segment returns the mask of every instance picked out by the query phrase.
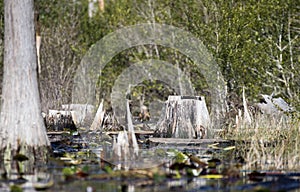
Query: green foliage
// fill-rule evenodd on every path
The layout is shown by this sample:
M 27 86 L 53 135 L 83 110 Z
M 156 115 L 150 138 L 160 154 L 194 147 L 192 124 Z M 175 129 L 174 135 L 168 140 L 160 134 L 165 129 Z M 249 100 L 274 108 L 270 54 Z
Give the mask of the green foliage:
M 105 166 L 103 169 L 106 173 L 110 174 L 113 173 L 113 169 L 109 166 Z
M 65 176 L 69 176 L 73 175 L 77 172 L 77 168 L 73 166 L 69 167 L 64 167 L 62 171 L 62 174 Z
M 213 55 L 218 64 L 227 83 L 229 93 L 234 93 L 240 97 L 243 87 L 245 87 L 248 100 L 255 100 L 261 92 L 269 94 L 274 91 L 296 106 L 300 104 L 299 67 L 299 24 L 300 18 L 297 13 L 299 12 L 299 4 L 295 1 L 287 1 L 273 0 L 269 1 L 243 0 L 232 1 L 212 0 L 189 0 L 173 1 L 169 0 L 141 1 L 122 0 L 105 1 L 105 8 L 104 12 L 98 11 L 92 18 L 88 18 L 88 1 L 84 0 L 71 1 L 67 0 L 53 0 L 45 1 L 39 0 L 35 2 L 38 9 L 43 38 L 41 63 L 43 71 L 41 76 L 42 88 L 50 91 L 42 91 L 42 98 L 56 102 L 62 98 L 64 103 L 70 102 L 71 95 L 72 79 L 76 69 L 82 57 L 88 50 L 92 46 L 106 35 L 120 28 L 141 23 L 157 23 L 173 25 L 190 32 L 204 43 Z M 97 95 L 99 102 L 102 97 L 109 102 L 110 98 L 110 93 L 116 79 L 124 70 L 135 62 L 147 59 L 160 59 L 179 66 L 191 80 L 195 88 L 197 94 L 209 97 L 209 89 L 201 72 L 189 58 L 177 51 L 164 47 L 152 45 L 145 45 L 128 49 L 117 55 L 106 66 L 99 77 Z M 146 101 L 158 96 L 153 94 L 153 89 L 166 94 L 170 92 L 169 88 L 158 83 L 149 81 L 143 83 L 133 90 L 135 95 L 147 95 Z M 3 0 L 0 4 L 0 37 L 3 37 Z M 3 50 L 3 44 L 0 39 L 0 50 Z M 4 51 L 0 51 L 1 58 Z M 55 106 L 53 103 L 47 106 Z M 164 95 L 160 99 L 165 99 Z
M 83 4 L 79 1 L 57 0 L 45 1 L 35 1 L 36 10 L 39 14 L 39 19 L 38 23 L 42 40 L 40 53 L 41 71 L 39 75 L 41 97 L 42 99 L 42 108 L 45 112 L 50 108 L 60 108 L 62 104 L 69 103 L 71 102 L 72 85 L 74 75 L 77 67 L 81 59 L 84 54 L 85 46 L 80 43 L 80 18 L 86 13 Z
M 181 152 L 178 152 L 175 157 L 175 161 L 179 163 L 185 163 L 183 162 L 187 161 L 188 157 L 187 155 Z
M 13 192 L 23 192 L 23 189 L 18 185 L 14 185 L 16 184 L 10 186 L 10 191 Z

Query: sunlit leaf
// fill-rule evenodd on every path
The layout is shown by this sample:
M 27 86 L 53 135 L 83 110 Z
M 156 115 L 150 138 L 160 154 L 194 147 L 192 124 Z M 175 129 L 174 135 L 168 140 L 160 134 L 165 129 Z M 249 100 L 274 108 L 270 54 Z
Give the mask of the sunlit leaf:
M 64 167 L 62 171 L 63 175 L 68 176 L 72 175 L 76 173 L 76 168 L 72 167 L 65 167 L 65 169 Z
M 112 173 L 113 171 L 113 169 L 109 166 L 105 165 L 107 166 L 104 166 L 103 170 L 107 173 Z
M 232 150 L 236 148 L 235 146 L 230 146 L 223 149 L 225 151 Z
M 179 163 L 181 163 L 185 162 L 188 158 L 188 156 L 181 152 L 178 152 L 175 157 L 175 161 Z
M 209 148 L 215 149 L 219 149 L 218 144 L 219 146 L 219 143 L 216 143 L 208 145 Z
M 41 190 L 45 190 L 53 186 L 54 184 L 54 180 L 52 179 L 48 180 L 50 181 L 44 182 L 39 182 L 33 183 L 33 187 L 37 190 L 39 191 Z
M 180 179 L 181 177 L 181 175 L 179 171 L 175 171 L 175 175 L 174 178 L 176 179 Z
M 209 174 L 207 175 L 203 175 L 199 176 L 202 178 L 211 179 L 222 179 L 223 177 L 223 175 L 215 174 Z

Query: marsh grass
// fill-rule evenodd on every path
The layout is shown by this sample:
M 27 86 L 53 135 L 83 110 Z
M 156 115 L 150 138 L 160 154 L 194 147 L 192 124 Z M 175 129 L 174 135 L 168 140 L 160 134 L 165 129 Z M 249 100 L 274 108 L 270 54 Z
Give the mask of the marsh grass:
M 245 158 L 246 162 L 245 169 L 252 170 L 252 169 L 263 170 L 273 170 L 280 171 L 278 170 L 292 171 L 300 168 L 300 138 L 299 134 L 300 128 L 300 121 L 286 116 L 273 116 L 259 115 L 251 119 L 251 123 L 247 122 L 240 116 L 237 117 L 235 123 L 230 125 L 226 134 L 224 135 L 226 139 L 234 140 L 236 144 L 237 153 Z

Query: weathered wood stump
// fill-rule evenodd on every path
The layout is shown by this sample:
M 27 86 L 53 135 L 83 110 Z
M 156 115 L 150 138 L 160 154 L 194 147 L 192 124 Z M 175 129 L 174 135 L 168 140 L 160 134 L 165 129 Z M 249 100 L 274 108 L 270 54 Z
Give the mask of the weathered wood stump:
M 91 124 L 93 120 L 95 114 L 94 113 L 94 107 L 93 105 L 85 104 L 65 104 L 61 106 L 64 111 L 70 111 L 74 122 L 77 127 L 89 127 Z
M 77 129 L 72 118 L 71 112 L 69 111 L 53 110 L 49 110 L 49 113 L 43 115 L 45 125 L 48 132 L 51 131 L 76 131 Z
M 205 138 L 208 126 L 209 126 L 210 120 L 209 114 L 207 108 L 204 97 L 196 96 L 169 96 L 166 102 L 160 119 L 157 124 L 157 128 L 154 135 L 155 137 L 178 138 L 186 138 L 190 139 L 195 138 Z

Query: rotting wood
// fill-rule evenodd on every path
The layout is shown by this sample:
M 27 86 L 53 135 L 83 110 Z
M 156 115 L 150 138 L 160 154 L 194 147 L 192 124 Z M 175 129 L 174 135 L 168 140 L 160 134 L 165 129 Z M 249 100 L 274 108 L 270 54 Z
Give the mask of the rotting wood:
M 173 138 L 149 138 L 148 141 L 151 146 L 154 145 L 161 145 L 159 144 L 166 145 L 207 145 L 219 143 L 217 144 L 220 146 L 233 144 L 234 142 L 229 140 L 217 139 L 191 139 Z
M 105 110 L 103 106 L 104 106 L 104 101 L 103 98 L 99 106 L 94 119 L 90 128 L 90 130 L 94 130 L 101 129 L 102 124 L 104 120 Z
M 90 126 L 94 117 L 94 107 L 93 105 L 85 104 L 65 104 L 61 106 L 64 111 L 68 111 L 71 112 L 72 118 L 74 122 L 77 127 L 85 127 Z
M 155 137 L 176 138 L 186 138 L 190 139 L 195 138 L 199 138 L 204 139 L 206 136 L 207 129 L 210 123 L 210 119 L 208 111 L 206 105 L 204 97 L 196 96 L 169 96 L 169 97 L 165 104 L 161 119 L 158 122 L 156 131 L 154 135 Z
M 49 114 L 44 116 L 44 121 L 48 132 L 51 131 L 67 131 L 65 130 L 72 131 L 76 131 L 77 129 L 75 125 L 70 111 L 63 111 L 53 110 L 49 110 Z

